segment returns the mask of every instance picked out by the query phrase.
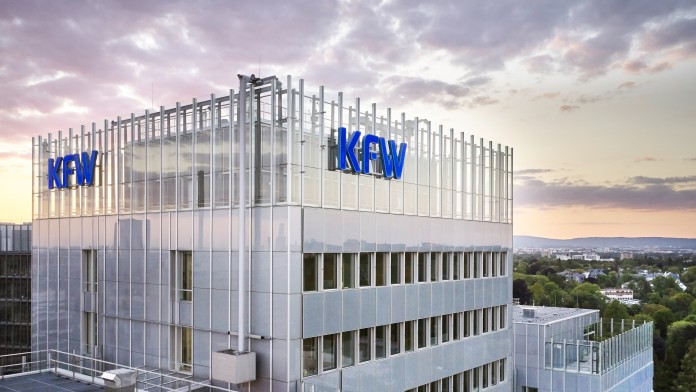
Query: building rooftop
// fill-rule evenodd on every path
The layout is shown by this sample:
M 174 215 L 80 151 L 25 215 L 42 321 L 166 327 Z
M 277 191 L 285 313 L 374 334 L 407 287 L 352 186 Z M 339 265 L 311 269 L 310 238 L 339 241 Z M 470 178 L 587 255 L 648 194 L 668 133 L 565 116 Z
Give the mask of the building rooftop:
M 598 310 L 573 308 L 547 307 L 533 306 L 513 306 L 513 321 L 521 323 L 544 324 L 550 324 L 564 319 L 598 312 Z
M 75 392 L 92 392 L 103 391 L 104 387 L 64 377 L 52 372 L 42 372 L 33 374 L 23 374 L 11 377 L 0 379 L 0 392 L 15 391 L 55 391 L 60 392 L 64 391 Z

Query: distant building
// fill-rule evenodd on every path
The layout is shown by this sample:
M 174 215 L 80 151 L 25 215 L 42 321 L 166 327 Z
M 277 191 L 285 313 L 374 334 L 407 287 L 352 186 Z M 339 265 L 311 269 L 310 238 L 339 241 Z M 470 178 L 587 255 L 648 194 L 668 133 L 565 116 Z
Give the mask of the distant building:
M 584 274 L 568 270 L 561 272 L 558 273 L 558 275 L 562 276 L 567 280 L 572 280 L 578 282 L 583 282 L 585 278 Z
M 632 252 L 622 252 L 620 255 L 620 260 L 633 259 L 633 257 L 634 257 Z
M 610 301 L 616 300 L 623 304 L 628 305 L 633 305 L 638 304 L 641 302 L 634 298 L 633 290 L 627 288 L 621 287 L 623 288 L 609 288 L 601 289 L 600 292 Z
M 588 279 L 595 279 L 599 276 L 601 275 L 605 275 L 605 273 L 600 269 L 591 269 L 586 272 L 585 273 L 585 278 Z
M 22 224 L 0 223 L 0 355 L 6 355 L 26 352 L 31 350 L 31 242 L 32 228 L 31 224 Z M 19 357 L 0 359 L 0 366 L 21 361 Z
M 515 377 L 515 391 L 557 392 L 574 391 L 592 392 L 615 391 L 648 392 L 652 390 L 653 366 L 652 337 L 653 322 L 637 322 L 633 320 L 601 320 L 598 310 L 545 307 L 513 306 Z
M 566 261 L 571 260 L 571 256 L 567 254 L 556 254 L 555 257 L 557 260 Z
M 598 261 L 600 260 L 600 256 L 598 254 L 594 253 L 590 253 L 588 254 L 584 254 L 582 255 L 582 259 L 586 261 Z
M 583 260 L 584 258 L 582 254 L 576 254 L 578 255 L 573 255 L 572 254 L 571 259 L 576 260 Z

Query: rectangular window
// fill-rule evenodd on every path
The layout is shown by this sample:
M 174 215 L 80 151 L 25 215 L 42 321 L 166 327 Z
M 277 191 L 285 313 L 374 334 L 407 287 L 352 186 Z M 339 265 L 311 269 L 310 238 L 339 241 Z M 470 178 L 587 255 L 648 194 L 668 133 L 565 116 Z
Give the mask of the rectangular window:
M 492 259 L 491 266 L 491 275 L 492 277 L 496 277 L 497 276 L 498 264 L 499 266 L 498 257 L 499 253 L 492 253 L 491 255 Z
M 482 319 L 480 315 L 482 311 L 483 310 L 480 309 L 472 311 L 473 334 L 474 335 L 479 335 L 480 331 L 480 325 L 479 320 Z
M 464 329 L 463 334 L 464 337 L 469 337 L 471 334 L 471 311 L 465 311 L 464 313 L 463 328 Z
M 97 322 L 97 314 L 92 312 L 83 312 L 84 327 L 83 332 L 84 352 L 88 355 L 96 354 L 95 349 L 96 344 L 97 346 L 97 337 L 98 331 Z
M 483 273 L 483 277 L 489 277 L 490 275 L 490 252 L 483 252 L 483 259 L 482 264 L 483 262 L 483 269 L 482 267 Z
M 450 278 L 450 271 L 451 253 L 444 253 L 440 256 L 442 257 L 441 264 L 442 280 L 449 280 Z
M 498 307 L 492 307 L 491 310 L 491 329 L 492 331 L 496 331 L 498 328 L 497 329 L 498 319 Z
M 483 333 L 487 333 L 489 329 L 489 312 L 490 308 L 484 308 L 486 309 L 482 309 L 482 324 L 482 329 Z
M 475 368 L 473 369 L 472 370 L 472 378 L 471 382 L 472 386 L 472 390 L 475 392 L 479 391 L 479 368 Z
M 499 362 L 499 378 L 500 382 L 503 382 L 505 379 L 505 366 L 506 358 L 502 358 Z
M 391 253 L 391 265 L 390 282 L 393 286 L 401 283 L 401 253 Z
M 431 265 L 430 272 L 430 281 L 434 282 L 439 280 L 439 257 L 440 253 L 432 252 L 431 254 L 430 267 Z
M 84 291 L 91 292 L 97 292 L 97 250 L 83 250 L 82 254 L 83 260 L 83 273 Z
M 359 329 L 359 362 L 365 362 L 371 360 L 372 357 L 371 354 L 372 343 L 371 338 L 371 328 Z
M 338 263 L 338 254 L 332 253 L 328 253 L 324 254 L 323 261 L 323 289 L 327 290 L 330 289 L 337 289 Z
M 506 275 L 507 257 L 507 253 L 505 252 L 501 252 L 500 255 L 499 259 L 500 261 L 500 276 L 504 276 Z
M 472 261 L 473 267 L 473 277 L 476 278 L 480 278 L 480 269 L 479 265 L 481 262 L 481 252 L 474 252 L 473 254 L 474 256 Z
M 322 365 L 323 371 L 331 370 L 337 368 L 337 356 L 338 334 L 333 334 L 331 335 L 327 335 L 323 337 Z
M 307 292 L 316 291 L 318 290 L 318 284 L 317 286 L 318 278 L 318 259 L 317 254 L 303 254 L 303 291 Z
M 405 284 L 411 284 L 415 282 L 414 273 L 415 275 L 415 261 L 417 257 L 415 253 L 410 252 L 405 254 Z
M 449 392 L 450 388 L 449 390 L 450 378 L 448 377 L 441 379 L 441 391 L 444 392 Z
M 455 280 L 460 280 L 462 275 L 462 253 L 453 253 L 451 257 L 453 261 L 452 275 L 452 279 Z
M 461 323 L 462 313 L 455 313 L 452 318 L 453 322 L 452 330 L 453 340 L 459 340 L 461 336 Z
M 396 324 L 391 324 L 390 329 L 390 354 L 393 355 L 399 354 L 401 351 L 401 323 L 394 323 Z
M 179 339 L 178 362 L 177 370 L 183 372 L 192 372 L 192 328 L 188 327 L 179 327 Z
M 433 317 L 431 318 L 430 319 L 430 346 L 434 346 L 438 345 L 439 323 L 439 317 Z
M 418 256 L 418 282 L 425 282 L 427 281 L 428 261 L 428 254 L 426 253 L 419 253 Z
M 462 373 L 458 373 L 453 376 L 453 392 L 462 392 L 462 385 L 461 387 L 462 379 Z
M 463 274 L 464 279 L 468 279 L 472 277 L 471 276 L 472 253 L 468 252 L 467 251 L 464 255 L 464 259 Z
M 193 264 L 191 251 L 180 251 L 182 252 L 177 252 L 179 268 L 179 277 L 178 281 L 179 289 L 178 299 L 184 301 L 192 301 L 193 287 L 193 277 L 192 270 Z
M 342 288 L 346 289 L 355 287 L 355 254 L 344 254 L 342 257 Z
M 417 330 L 418 338 L 418 342 L 417 344 L 419 349 L 427 346 L 427 319 L 419 319 L 417 323 L 417 327 L 418 331 Z
M 499 317 L 500 315 L 500 329 L 502 329 L 506 328 L 506 314 L 507 310 L 506 305 L 502 305 L 501 307 L 500 305 L 500 312 Z
M 303 339 L 303 354 L 302 358 L 303 372 L 303 377 L 314 375 L 318 374 L 318 347 L 317 342 L 318 338 L 315 337 Z
M 472 374 L 471 376 L 472 371 L 470 370 L 464 372 L 464 376 L 463 383 L 464 388 L 463 388 L 465 392 L 470 392 L 472 387 L 471 382 Z
M 347 367 L 355 365 L 355 331 L 342 332 L 342 367 Z
M 450 339 L 450 315 L 443 315 L 442 317 L 441 324 L 442 322 L 441 329 L 442 333 L 441 334 L 441 339 L 442 343 L 447 343 Z
M 496 385 L 497 383 L 497 371 L 498 363 L 499 362 L 495 361 L 490 364 L 491 374 L 491 385 Z
M 415 321 L 406 321 L 404 324 L 404 350 L 407 352 L 413 351 L 415 348 L 414 340 L 415 338 Z
M 439 388 L 438 381 L 434 381 L 430 383 L 430 388 L 429 392 L 439 392 L 440 390 Z
M 482 384 L 482 388 L 487 388 L 489 383 L 489 366 L 490 365 L 486 364 L 482 366 L 482 377 L 483 381 Z
M 360 287 L 364 287 L 372 285 L 371 278 L 371 253 L 360 253 L 360 262 L 359 271 L 360 277 L 359 281 Z
M 385 358 L 387 355 L 387 326 L 383 325 L 384 326 L 379 326 L 375 327 L 375 355 L 376 359 Z
M 376 254 L 376 275 L 375 273 L 376 286 L 386 286 L 387 282 L 387 276 L 388 258 L 389 254 L 387 253 L 380 252 Z

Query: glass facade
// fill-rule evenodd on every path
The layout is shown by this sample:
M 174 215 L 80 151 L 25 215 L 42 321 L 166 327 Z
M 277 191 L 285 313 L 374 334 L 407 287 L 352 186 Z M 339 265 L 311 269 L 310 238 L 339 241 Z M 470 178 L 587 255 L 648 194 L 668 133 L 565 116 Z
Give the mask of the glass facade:
M 187 373 L 196 378 L 211 379 L 215 365 L 213 354 L 236 348 L 240 322 L 245 321 L 249 349 L 257 353 L 257 378 L 250 390 L 307 390 L 316 385 L 345 391 L 386 390 L 478 387 L 485 365 L 488 386 L 510 376 L 492 377 L 493 364 L 511 358 L 511 332 L 503 322 L 511 304 L 512 194 L 512 150 L 423 120 L 362 107 L 360 99 L 344 103 L 343 93 L 326 100 L 323 87 L 311 92 L 289 78 L 246 90 L 250 98 L 241 105 L 246 114 L 245 145 L 239 146 L 239 97 L 235 93 L 115 119 L 33 139 L 34 249 L 37 284 L 32 349 L 59 348 L 134 367 L 149 367 Z M 374 175 L 337 170 L 336 139 L 339 127 L 408 144 L 402 179 L 386 179 L 379 164 Z M 94 186 L 79 186 L 74 165 L 52 174 L 67 175 L 67 189 L 48 189 L 48 160 L 92 150 L 99 151 Z M 244 252 L 246 292 L 239 288 L 240 146 L 246 153 L 246 216 Z M 249 305 L 246 319 L 240 320 L 237 305 L 240 299 Z M 373 377 L 389 367 L 390 377 Z
M 353 104 L 344 101 L 342 92 L 333 100 L 325 99 L 323 87 L 314 92 L 305 91 L 303 80 L 295 88 L 289 76 L 284 86 L 278 80 L 271 90 L 250 91 L 254 99 L 247 103 L 247 174 L 248 203 L 252 206 L 292 205 L 506 223 L 512 223 L 512 148 L 439 127 L 424 119 L 392 116 L 391 109 L 379 113 L 374 104 L 366 111 L 358 98 Z M 119 117 L 86 127 L 35 138 L 33 142 L 33 219 L 139 213 L 147 212 L 227 208 L 238 205 L 239 150 L 236 118 L 237 96 L 230 90 L 230 95 L 182 104 L 137 116 Z M 408 145 L 402 180 L 386 181 L 378 175 L 360 175 L 327 169 L 332 166 L 329 147 L 339 127 L 376 135 Z M 68 179 L 69 192 L 48 188 L 48 159 L 94 150 L 99 151 L 95 187 L 77 187 L 73 178 Z

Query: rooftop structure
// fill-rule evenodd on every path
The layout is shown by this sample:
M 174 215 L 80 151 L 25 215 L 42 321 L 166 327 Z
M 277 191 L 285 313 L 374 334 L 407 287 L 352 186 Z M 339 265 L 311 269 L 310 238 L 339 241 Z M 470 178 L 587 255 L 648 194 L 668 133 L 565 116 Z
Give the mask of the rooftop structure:
M 533 390 L 545 392 L 572 391 L 651 391 L 653 374 L 652 345 L 653 322 L 637 322 L 633 320 L 601 320 L 597 310 L 542 307 L 515 306 L 513 311 L 516 385 L 527 391 Z

